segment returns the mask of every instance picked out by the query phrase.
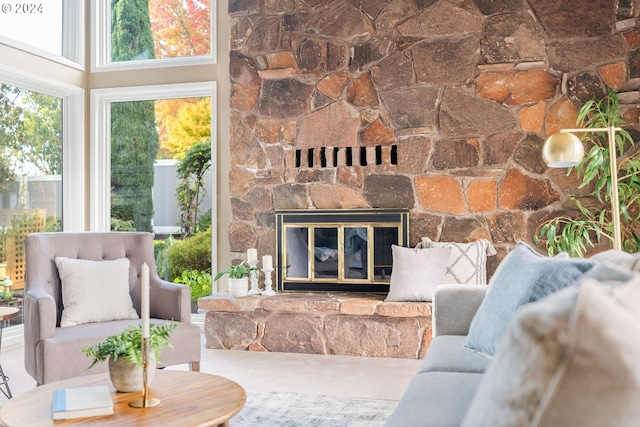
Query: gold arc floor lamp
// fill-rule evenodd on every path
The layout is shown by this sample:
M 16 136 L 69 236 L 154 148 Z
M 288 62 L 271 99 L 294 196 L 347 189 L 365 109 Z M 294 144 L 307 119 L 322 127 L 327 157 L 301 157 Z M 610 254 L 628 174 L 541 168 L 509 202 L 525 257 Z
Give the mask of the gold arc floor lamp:
M 610 201 L 611 200 L 612 217 L 614 225 L 613 248 L 622 251 L 621 238 L 620 213 L 618 190 L 617 163 L 615 141 L 615 133 L 623 129 L 612 126 L 605 128 L 591 128 L 563 129 L 558 133 L 549 137 L 544 143 L 542 155 L 545 162 L 549 167 L 556 168 L 566 168 L 578 165 L 584 156 L 584 147 L 582 141 L 572 132 L 607 132 L 608 134 L 610 165 L 610 172 L 612 185 Z

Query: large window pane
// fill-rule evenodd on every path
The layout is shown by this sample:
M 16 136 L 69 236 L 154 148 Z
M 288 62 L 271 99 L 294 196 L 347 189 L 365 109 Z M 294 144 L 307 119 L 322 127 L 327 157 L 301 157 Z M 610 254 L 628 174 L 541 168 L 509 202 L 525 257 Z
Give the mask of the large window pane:
M 115 102 L 111 103 L 111 229 L 116 230 L 134 229 L 138 231 L 152 231 L 163 234 L 180 234 L 185 237 L 207 228 L 211 222 L 210 206 L 213 193 L 210 165 L 211 141 L 211 98 L 203 97 L 174 99 Z
M 21 43 L 58 55 L 62 55 L 62 0 L 48 0 L 43 2 L 5 2 L 0 5 L 0 35 L 5 36 Z
M 6 265 L 5 274 L 14 282 L 10 292 L 0 292 L 0 305 L 9 305 L 20 306 L 22 293 L 24 286 L 24 237 L 30 233 L 44 231 L 58 231 L 62 229 L 62 99 L 55 97 L 0 83 L 0 262 L 0 271 Z M 20 315 L 14 322 L 21 322 Z
M 158 274 L 165 279 L 187 284 L 192 289 L 192 310 L 197 313 L 197 298 L 211 293 L 211 210 L 214 194 L 211 166 L 211 97 L 111 102 L 111 230 L 151 231 L 155 233 Z M 174 245 L 180 245 L 179 254 L 171 250 Z M 190 256 L 182 257 L 181 252 L 187 252 Z
M 91 143 L 92 149 L 90 154 L 91 192 L 90 229 L 95 231 L 118 230 L 151 230 L 155 236 L 155 258 L 159 275 L 166 280 L 188 284 L 191 288 L 192 308 L 197 311 L 197 298 L 211 293 L 211 273 L 217 270 L 215 245 L 216 228 L 212 226 L 211 212 L 215 212 L 215 166 L 212 162 L 212 154 L 215 150 L 215 121 L 211 121 L 215 95 L 215 83 L 208 82 L 174 85 L 128 87 L 91 91 L 92 104 L 96 110 L 96 119 Z
M 37 2 L 5 2 L 0 4 L 0 42 L 20 48 L 42 56 L 63 57 L 78 64 L 83 64 L 84 38 L 82 20 L 84 13 L 84 0 L 48 0 Z
M 188 58 L 212 54 L 211 31 L 211 2 L 207 0 L 203 1 L 191 0 L 111 0 L 111 8 L 109 12 L 111 51 L 109 58 L 111 62 L 122 62 L 144 60 L 174 58 Z M 100 45 L 100 49 L 106 48 Z

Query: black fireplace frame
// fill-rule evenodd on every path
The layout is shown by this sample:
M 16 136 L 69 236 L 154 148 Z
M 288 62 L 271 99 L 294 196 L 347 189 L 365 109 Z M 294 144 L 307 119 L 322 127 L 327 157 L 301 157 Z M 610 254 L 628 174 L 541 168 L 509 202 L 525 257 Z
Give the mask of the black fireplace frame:
M 286 268 L 285 251 L 283 234 L 287 225 L 291 226 L 307 224 L 311 226 L 321 226 L 326 223 L 329 227 L 336 224 L 340 224 L 347 227 L 351 224 L 357 225 L 368 224 L 387 226 L 391 225 L 398 227 L 398 242 L 393 243 L 407 248 L 409 236 L 409 209 L 355 209 L 353 210 L 279 210 L 275 211 L 276 223 L 276 242 L 277 248 L 275 272 L 276 276 L 276 288 L 280 291 L 322 291 L 387 293 L 389 289 L 389 279 L 382 280 L 372 276 L 362 281 L 339 281 L 314 277 L 300 278 L 286 278 Z M 309 272 L 308 276 L 312 276 L 313 272 Z

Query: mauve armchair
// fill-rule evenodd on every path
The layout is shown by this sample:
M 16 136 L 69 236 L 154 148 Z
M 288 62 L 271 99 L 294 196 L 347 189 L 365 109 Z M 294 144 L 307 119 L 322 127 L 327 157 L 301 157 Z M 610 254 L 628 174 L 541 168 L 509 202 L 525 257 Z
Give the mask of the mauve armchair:
M 152 233 L 139 232 L 85 232 L 73 233 L 62 232 L 58 233 L 34 233 L 25 238 L 25 289 L 23 305 L 24 315 L 25 369 L 40 385 L 71 377 L 108 371 L 107 362 L 100 363 L 88 370 L 91 361 L 81 350 L 102 341 L 108 336 L 118 334 L 128 325 L 140 325 L 140 319 L 114 320 L 60 327 L 60 322 L 63 308 L 61 281 L 55 261 L 56 257 L 97 261 L 127 258 L 129 262 L 129 292 L 135 311 L 140 314 L 141 265 L 146 262 L 150 270 L 150 312 L 151 322 L 175 321 L 180 324 L 172 333 L 170 339 L 173 348 L 166 348 L 160 354 L 161 366 L 188 364 L 191 370 L 200 371 L 201 337 L 200 328 L 191 321 L 190 287 L 161 280 L 157 273 L 154 256 Z

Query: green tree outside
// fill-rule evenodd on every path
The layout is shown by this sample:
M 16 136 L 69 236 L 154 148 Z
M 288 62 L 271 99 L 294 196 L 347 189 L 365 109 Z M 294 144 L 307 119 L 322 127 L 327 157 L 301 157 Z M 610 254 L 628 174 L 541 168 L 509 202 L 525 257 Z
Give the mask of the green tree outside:
M 193 232 L 202 231 L 195 228 L 198 221 L 199 209 L 206 192 L 204 185 L 205 183 L 205 175 L 211 165 L 211 142 L 208 140 L 193 145 L 180 161 L 177 168 L 178 176 L 181 180 L 180 184 L 176 190 L 177 199 L 182 212 L 181 217 L 181 226 L 183 237 L 189 237 Z
M 112 217 L 126 221 L 132 220 L 137 231 L 152 231 L 153 202 L 152 193 L 154 174 L 154 163 L 159 146 L 154 109 L 154 101 L 132 101 L 113 103 L 111 107 L 111 153 Z M 145 59 L 152 59 L 154 55 L 154 45 L 150 27 L 148 0 L 112 0 L 112 62 Z
M 7 184 L 15 180 L 16 175 L 12 167 L 12 163 L 13 153 L 18 145 L 16 141 L 20 140 L 24 134 L 23 128 L 21 124 L 21 119 L 23 111 L 22 107 L 16 105 L 16 101 L 20 95 L 20 90 L 9 85 L 1 84 L 0 87 L 0 189 L 6 188 Z
M 111 0 L 111 29 L 112 39 L 111 50 L 112 62 L 138 60 L 155 59 L 154 44 L 151 28 L 148 0 Z
M 45 175 L 62 175 L 62 104 L 59 98 L 35 92 L 28 91 L 25 97 L 26 107 L 23 116 L 23 123 L 25 135 L 25 141 L 21 144 L 23 148 L 21 154 L 23 160 L 35 166 Z
M 57 175 L 62 173 L 62 104 L 59 98 L 3 84 L 0 87 L 0 188 L 5 188 L 8 183 L 14 181 L 17 176 L 31 173 L 47 175 Z

